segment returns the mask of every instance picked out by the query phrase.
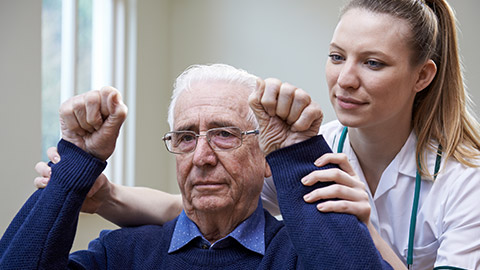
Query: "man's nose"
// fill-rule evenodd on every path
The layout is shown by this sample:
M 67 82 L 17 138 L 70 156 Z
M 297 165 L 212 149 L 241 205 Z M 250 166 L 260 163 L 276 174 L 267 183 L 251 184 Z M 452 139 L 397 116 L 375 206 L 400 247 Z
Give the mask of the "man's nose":
M 218 161 L 215 152 L 210 145 L 206 137 L 207 136 L 199 136 L 198 139 L 197 143 L 196 148 L 193 154 L 194 154 L 193 161 L 194 165 L 199 166 L 203 166 L 207 165 L 214 166 L 216 165 Z

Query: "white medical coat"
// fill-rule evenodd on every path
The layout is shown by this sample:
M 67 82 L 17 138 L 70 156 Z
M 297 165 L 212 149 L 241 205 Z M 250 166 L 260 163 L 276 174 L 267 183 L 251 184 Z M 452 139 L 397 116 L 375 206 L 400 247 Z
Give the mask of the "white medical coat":
M 435 181 L 426 178 L 422 178 L 414 241 L 413 264 L 413 269 L 429 269 L 440 266 L 450 266 L 468 269 L 480 269 L 480 169 L 465 166 L 453 159 L 446 161 L 442 159 L 440 172 Z M 372 223 L 382 237 L 392 248 L 397 255 L 406 263 L 410 222 L 415 187 L 416 167 L 415 149 L 417 140 L 415 135 L 412 131 L 403 147 L 383 173 L 374 196 L 370 191 L 357 158 L 349 143 L 348 135 L 345 141 L 343 152 L 347 155 L 354 170 L 365 184 L 372 209 L 370 218 Z M 338 121 L 333 121 L 321 127 L 320 132 L 335 153 L 343 127 Z M 276 198 L 275 188 L 272 179 L 266 178 L 262 197 L 264 206 L 274 214 L 279 214 Z M 433 174 L 436 158 L 436 152 L 432 152 L 427 155 L 427 163 L 429 172 Z

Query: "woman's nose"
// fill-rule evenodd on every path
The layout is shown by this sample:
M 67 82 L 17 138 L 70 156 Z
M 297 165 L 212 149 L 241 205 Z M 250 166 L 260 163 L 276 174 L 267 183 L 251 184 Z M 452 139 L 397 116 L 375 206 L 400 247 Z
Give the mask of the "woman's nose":
M 360 85 L 360 79 L 358 75 L 358 69 L 359 67 L 354 63 L 350 61 L 346 61 L 342 66 L 339 73 L 337 80 L 338 85 L 342 88 L 345 89 L 357 89 Z

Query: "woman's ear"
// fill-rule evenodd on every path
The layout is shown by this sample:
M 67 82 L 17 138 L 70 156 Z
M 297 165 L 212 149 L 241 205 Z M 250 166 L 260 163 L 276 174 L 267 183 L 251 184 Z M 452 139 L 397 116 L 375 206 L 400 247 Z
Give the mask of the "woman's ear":
M 432 59 L 428 59 L 423 65 L 420 70 L 418 74 L 418 77 L 415 85 L 415 89 L 414 89 L 417 93 L 423 90 L 424 89 L 431 83 L 435 76 L 437 71 L 437 67 L 435 63 Z

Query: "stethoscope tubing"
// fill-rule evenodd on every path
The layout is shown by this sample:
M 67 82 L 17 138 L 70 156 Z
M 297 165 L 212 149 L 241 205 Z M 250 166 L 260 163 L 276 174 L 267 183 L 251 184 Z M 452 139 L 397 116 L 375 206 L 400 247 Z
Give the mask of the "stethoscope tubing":
M 415 233 L 419 200 L 420 196 L 421 182 L 421 175 L 417 167 L 414 193 L 414 197 L 411 214 L 410 223 L 407 254 L 407 264 L 409 270 L 413 264 L 414 237 Z M 338 145 L 337 150 L 338 153 L 343 153 L 344 145 L 348 131 L 348 127 L 344 127 L 341 134 Z M 442 148 L 439 144 L 437 154 L 434 171 L 434 181 L 438 174 L 440 168 L 441 162 Z M 418 167 L 420 167 L 420 163 L 418 161 Z

